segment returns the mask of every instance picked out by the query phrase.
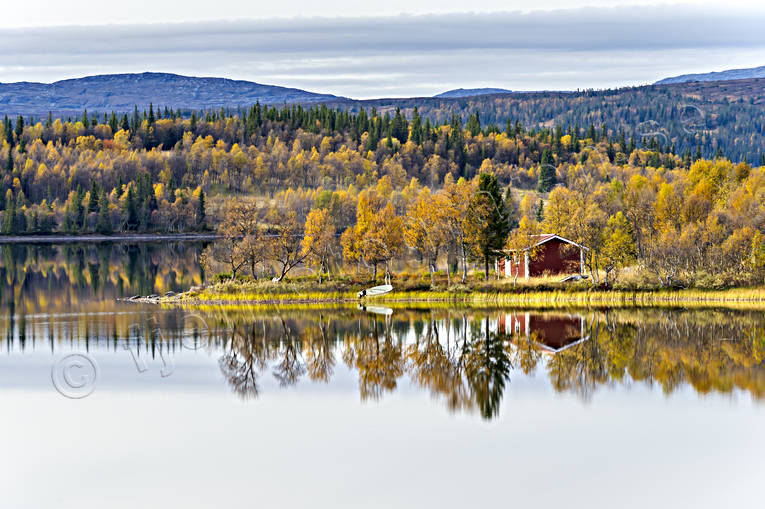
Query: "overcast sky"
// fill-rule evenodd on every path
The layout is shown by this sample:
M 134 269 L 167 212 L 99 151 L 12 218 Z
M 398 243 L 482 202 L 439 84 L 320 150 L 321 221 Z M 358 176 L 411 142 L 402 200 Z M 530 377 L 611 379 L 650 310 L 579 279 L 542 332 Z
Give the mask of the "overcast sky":
M 218 76 L 300 88 L 358 98 L 427 95 L 458 87 L 500 87 L 518 90 L 602 88 L 649 83 L 670 75 L 765 65 L 765 10 L 756 2 L 725 2 L 706 0 L 674 5 L 637 0 L 607 2 L 615 8 L 602 7 L 603 2 L 584 0 L 534 2 L 534 10 L 523 10 L 530 2 L 483 0 L 477 8 L 463 1 L 446 0 L 418 2 L 391 0 L 360 6 L 356 2 L 330 1 L 257 2 L 242 0 L 133 0 L 128 4 L 108 4 L 95 8 L 88 0 L 35 0 L 33 9 L 19 1 L 4 5 L 0 19 L 0 82 L 56 80 L 87 75 L 120 72 L 161 71 L 200 76 Z

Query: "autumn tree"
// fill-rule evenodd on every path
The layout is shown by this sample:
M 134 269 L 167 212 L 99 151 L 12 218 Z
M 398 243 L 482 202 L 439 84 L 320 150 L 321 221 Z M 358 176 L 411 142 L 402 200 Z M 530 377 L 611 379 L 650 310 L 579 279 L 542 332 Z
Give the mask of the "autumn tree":
M 401 217 L 397 216 L 391 203 L 372 191 L 360 195 L 357 207 L 357 225 L 346 230 L 341 239 L 343 247 L 343 256 L 348 261 L 360 261 L 373 268 L 373 280 L 377 278 L 378 265 L 385 264 L 386 281 L 389 276 L 389 261 L 398 254 L 403 244 L 403 221 Z
M 607 286 L 612 283 L 609 279 L 610 275 L 613 274 L 613 283 L 618 279 L 619 270 L 628 265 L 634 260 L 635 254 L 635 245 L 630 233 L 629 225 L 621 211 L 615 215 L 608 218 L 605 229 L 603 233 L 603 240 L 599 263 L 604 272 L 604 284 Z
M 276 207 L 272 207 L 267 215 L 267 219 L 270 226 L 270 231 L 265 237 L 265 245 L 268 259 L 277 264 L 277 276 L 273 278 L 273 282 L 282 282 L 288 272 L 303 262 L 312 251 L 304 251 L 301 242 L 304 226 L 300 221 L 295 211 L 283 211 Z
M 329 267 L 329 261 L 334 251 L 336 245 L 335 232 L 336 232 L 334 223 L 327 209 L 313 209 L 309 213 L 306 219 L 304 235 L 301 243 L 302 249 L 301 253 L 307 255 L 308 266 L 317 267 L 319 283 L 321 283 L 323 274 L 328 273 Z
M 261 227 L 259 223 L 259 210 L 254 203 L 238 203 L 229 203 L 225 210 L 223 220 L 218 229 L 221 239 L 207 248 L 207 257 L 224 263 L 230 271 L 233 279 L 242 267 L 249 265 L 254 276 L 254 265 L 263 260 L 263 247 L 260 241 Z
M 428 188 L 424 188 L 408 209 L 404 229 L 404 238 L 409 247 L 416 249 L 425 260 L 430 274 L 431 286 L 435 286 L 434 274 L 437 268 L 437 261 L 441 250 L 448 241 L 448 229 L 445 214 L 445 196 L 437 194 L 432 194 Z
M 520 220 L 518 228 L 512 231 L 509 236 L 506 244 L 506 248 L 510 253 L 510 263 L 516 266 L 513 271 L 513 285 L 516 285 L 521 263 L 531 262 L 537 258 L 541 250 L 540 246 L 537 244 L 539 235 L 538 226 L 535 222 L 526 216 L 522 216 Z
M 626 218 L 632 226 L 638 256 L 643 257 L 647 239 L 652 236 L 653 232 L 656 196 L 653 187 L 647 178 L 641 175 L 633 175 L 628 182 L 625 190 L 624 203 L 625 208 L 624 211 Z
M 577 194 L 573 199 L 569 226 L 566 233 L 571 240 L 587 248 L 582 254 L 585 265 L 592 278 L 592 285 L 600 285 L 600 275 L 599 270 L 602 263 L 601 257 L 606 237 L 605 233 L 608 217 L 597 202 Z M 574 246 L 567 246 L 562 249 L 580 249 Z
M 444 198 L 443 203 L 444 227 L 450 243 L 456 247 L 459 253 L 462 269 L 461 283 L 465 284 L 467 276 L 467 262 L 471 247 L 473 224 L 471 215 L 474 193 L 474 184 L 461 178 L 455 183 L 451 174 L 447 174 L 442 192 Z

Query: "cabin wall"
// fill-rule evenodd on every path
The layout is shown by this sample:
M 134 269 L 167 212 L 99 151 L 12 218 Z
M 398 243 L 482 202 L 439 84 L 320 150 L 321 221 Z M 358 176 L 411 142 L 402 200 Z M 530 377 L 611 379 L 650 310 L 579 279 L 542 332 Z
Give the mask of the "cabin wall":
M 579 272 L 580 258 L 580 254 L 579 249 L 575 247 L 556 239 L 553 239 L 541 245 L 542 250 L 535 259 L 529 262 L 529 275 L 532 277 L 542 276 L 546 273 L 553 274 L 572 273 Z M 564 249 L 563 250 L 563 246 L 568 246 Z
M 513 278 L 516 277 L 516 271 L 518 279 L 525 279 L 525 274 L 526 262 L 524 253 L 519 255 L 511 255 L 503 259 L 504 271 L 504 275 L 509 278 Z
M 584 317 L 565 314 L 543 314 L 524 312 L 526 313 L 512 313 L 500 316 L 497 327 L 499 333 L 529 338 L 554 350 L 562 349 L 567 345 L 583 338 L 585 321 Z
M 525 260 L 525 254 L 507 256 L 503 261 L 504 275 L 511 278 L 516 276 L 520 279 L 526 278 L 527 268 L 529 277 L 538 277 L 547 274 L 568 274 L 581 272 L 581 249 L 557 239 L 551 239 L 540 246 L 540 251 L 534 260 Z M 520 263 L 516 262 L 520 255 Z

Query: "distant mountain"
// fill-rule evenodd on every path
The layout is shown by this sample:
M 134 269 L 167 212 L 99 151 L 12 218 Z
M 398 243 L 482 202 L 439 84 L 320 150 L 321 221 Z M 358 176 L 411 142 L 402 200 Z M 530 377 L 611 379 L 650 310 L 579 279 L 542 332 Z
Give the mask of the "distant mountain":
M 457 98 L 495 94 L 502 94 L 513 93 L 509 90 L 500 88 L 478 88 L 468 89 L 460 88 L 458 89 L 451 90 L 432 96 L 436 98 Z
M 745 79 L 757 78 L 761 78 L 765 77 L 765 66 L 761 66 L 753 68 L 725 70 L 725 71 L 694 74 L 689 74 L 666 78 L 656 82 L 655 84 L 669 84 L 695 82 L 710 81 L 721 81 Z
M 262 104 L 300 103 L 307 104 L 342 99 L 332 95 L 313 93 L 298 89 L 267 85 L 246 81 L 217 78 L 203 78 L 183 76 L 174 74 L 145 72 L 138 74 L 122 74 L 100 75 L 59 81 L 50 84 L 26 82 L 0 83 L 0 113 L 11 115 L 41 115 L 51 111 L 55 114 L 80 113 L 84 108 L 92 112 L 129 112 L 137 105 L 141 110 L 150 104 L 187 109 L 208 109 L 224 107 L 250 106 L 258 101 Z

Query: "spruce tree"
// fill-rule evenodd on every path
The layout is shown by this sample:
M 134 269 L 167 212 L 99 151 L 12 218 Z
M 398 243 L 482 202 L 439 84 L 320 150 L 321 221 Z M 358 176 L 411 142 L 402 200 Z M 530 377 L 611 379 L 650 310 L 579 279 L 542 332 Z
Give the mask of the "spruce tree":
M 111 129 L 112 133 L 116 133 L 118 129 L 118 120 L 115 113 L 113 111 L 109 119 L 108 123 Z
M 481 133 L 481 127 L 480 122 L 479 113 L 476 109 L 475 113 L 471 114 L 469 118 L 468 122 L 466 126 L 466 131 L 468 131 L 471 136 L 476 136 Z
M 98 187 L 94 179 L 91 184 L 90 194 L 87 212 L 90 213 L 97 212 L 99 209 Z
M 377 130 L 375 125 L 380 123 L 378 119 L 373 119 L 370 123 L 370 127 L 368 132 L 368 136 L 365 148 L 365 150 L 370 151 L 375 151 L 379 142 L 379 137 L 377 134 Z
M 107 234 L 112 233 L 112 228 L 110 216 L 109 211 L 109 207 L 108 198 L 103 190 L 101 196 L 99 200 L 99 213 L 97 227 L 98 232 L 102 234 Z
M 84 222 L 84 208 L 82 204 L 83 194 L 80 186 L 78 186 L 77 190 L 72 196 L 70 207 L 72 218 L 72 222 L 71 226 L 73 231 L 81 228 Z
M 137 106 L 134 106 L 134 111 L 131 120 L 131 124 L 130 128 L 131 132 L 135 133 L 140 125 L 140 115 Z
M 130 184 L 128 188 L 125 204 L 126 230 L 135 230 L 139 224 L 139 214 L 136 194 L 134 189 L 134 185 Z
M 556 181 L 554 161 L 553 155 L 549 149 L 545 149 L 542 154 L 540 165 L 540 171 L 537 188 L 539 192 L 545 193 L 550 191 L 555 184 Z
M 11 120 L 6 116 L 4 118 L 4 128 L 5 136 L 6 140 L 10 147 L 12 147 L 14 142 L 14 138 L 12 124 Z
M 198 200 L 196 210 L 196 224 L 198 228 L 203 229 L 207 226 L 205 224 L 206 220 L 206 215 L 205 206 L 206 208 L 205 199 L 205 194 L 203 189 L 200 189 L 199 199 Z
M 16 139 L 17 141 L 21 139 L 23 133 L 24 127 L 24 120 L 23 116 L 19 115 L 15 126 L 15 131 Z
M 10 198 L 6 197 L 6 209 L 3 216 L 2 231 L 3 234 L 11 234 L 16 233 L 16 209 L 14 200 L 11 194 Z
M 421 145 L 423 141 L 423 133 L 422 120 L 420 115 L 416 106 L 415 106 L 413 114 L 412 122 L 412 126 L 410 136 L 410 140 L 416 145 Z
M 520 215 L 520 207 L 512 191 L 512 187 L 508 186 L 505 193 L 505 209 L 507 212 L 508 224 L 510 230 L 517 228 L 519 223 Z
M 16 212 L 15 216 L 15 220 L 14 233 L 22 233 L 27 232 L 28 227 L 26 214 L 25 214 L 23 209 Z
M 398 107 L 397 106 L 395 115 L 391 124 L 391 128 L 389 132 L 391 136 L 399 140 L 400 144 L 405 144 L 409 136 L 408 127 L 408 123 Z
M 505 243 L 510 232 L 509 215 L 496 176 L 491 174 L 484 173 L 479 176 L 479 184 L 472 209 L 473 219 L 476 225 L 475 234 L 475 244 L 477 253 L 484 262 L 486 280 L 488 280 L 489 270 L 489 261 L 494 257 L 502 256 Z

